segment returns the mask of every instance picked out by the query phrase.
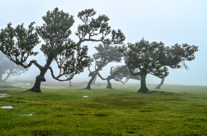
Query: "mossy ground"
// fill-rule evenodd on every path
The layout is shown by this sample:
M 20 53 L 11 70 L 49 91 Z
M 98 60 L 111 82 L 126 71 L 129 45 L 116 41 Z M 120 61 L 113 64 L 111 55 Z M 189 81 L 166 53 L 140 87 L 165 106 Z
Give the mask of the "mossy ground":
M 59 88 L 54 89 L 54 88 L 49 89 L 43 88 L 41 94 L 28 92 L 25 92 L 26 88 L 13 89 L 0 89 L 0 92 L 9 94 L 9 97 L 0 98 L 0 106 L 14 106 L 14 109 L 0 109 L 0 136 L 45 136 L 49 135 L 53 136 L 158 136 L 162 135 L 167 136 L 175 136 L 184 135 L 188 136 L 197 135 L 207 135 L 207 87 L 185 86 L 165 86 L 160 90 L 154 90 L 151 88 L 152 92 L 149 94 L 141 94 L 136 92 L 137 88 L 135 87 L 123 86 L 115 86 L 115 89 L 104 89 L 104 87 L 97 87 L 92 90 L 83 90 L 76 88 L 63 89 Z M 23 114 L 30 114 L 31 112 L 35 116 L 20 116 Z M 83 96 L 89 96 L 88 98 L 84 98 Z

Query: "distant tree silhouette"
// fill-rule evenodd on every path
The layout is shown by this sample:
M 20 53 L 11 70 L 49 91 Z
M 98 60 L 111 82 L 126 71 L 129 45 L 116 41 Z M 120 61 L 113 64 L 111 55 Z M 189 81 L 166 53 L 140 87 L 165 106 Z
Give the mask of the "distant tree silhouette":
M 164 83 L 165 78 L 161 78 L 161 82 L 156 86 L 156 89 L 160 89 L 161 87 Z
M 0 83 L 4 83 L 10 76 L 14 76 L 19 75 L 25 72 L 27 72 L 25 71 L 27 70 L 22 67 L 17 65 L 8 59 L 4 54 L 0 53 Z
M 98 46 L 94 48 L 98 51 L 93 55 L 93 59 L 95 62 L 95 66 L 94 71 L 91 71 L 89 67 L 89 75 L 91 78 L 88 83 L 86 89 L 91 89 L 91 85 L 94 80 L 98 74 L 99 71 L 109 63 L 112 62 L 120 62 L 123 56 L 124 55 L 120 52 L 119 47 L 118 45 L 101 44 Z M 120 32 L 119 31 L 119 35 L 120 37 L 115 44 L 122 44 L 125 39 L 124 35 Z
M 103 78 L 103 77 L 99 72 L 98 75 L 102 80 L 106 80 L 107 81 L 107 85 L 106 88 L 112 89 L 112 85 L 110 81 L 111 80 L 113 79 L 114 80 L 118 82 L 120 82 L 124 84 L 130 79 L 139 80 L 140 80 L 140 76 L 135 76 L 131 74 L 127 66 L 128 65 L 123 65 L 121 66 L 111 67 L 110 74 L 111 75 L 109 75 L 105 78 Z

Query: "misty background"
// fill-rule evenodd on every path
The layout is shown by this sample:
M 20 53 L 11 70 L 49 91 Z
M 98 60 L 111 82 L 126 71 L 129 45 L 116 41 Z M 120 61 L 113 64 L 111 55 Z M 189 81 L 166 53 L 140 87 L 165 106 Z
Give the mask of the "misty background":
M 83 1 L 79 0 L 74 1 L 68 0 L 14 0 L 0 0 L 0 29 L 4 29 L 10 21 L 15 26 L 22 23 L 27 25 L 34 21 L 38 25 L 42 25 L 42 16 L 44 16 L 48 10 L 52 10 L 56 7 L 74 16 L 75 22 L 74 26 L 72 28 L 72 36 L 76 32 L 79 21 L 77 17 L 78 12 L 87 8 L 93 8 L 97 13 L 97 15 L 104 14 L 110 18 L 110 24 L 113 29 L 121 29 L 126 37 L 125 43 L 131 42 L 132 43 L 136 42 L 143 38 L 150 41 L 162 41 L 168 46 L 174 45 L 176 43 L 186 43 L 199 46 L 199 50 L 196 54 L 195 60 L 186 63 L 189 67 L 188 71 L 184 68 L 173 70 L 170 69 L 169 74 L 165 80 L 165 84 L 195 85 L 207 85 L 206 71 L 207 61 L 206 62 L 207 57 L 206 53 L 207 49 L 207 7 L 207 0 L 155 0 L 129 0 L 125 1 L 115 0 L 106 0 L 102 1 L 92 0 Z M 34 80 L 39 73 L 39 70 L 33 66 L 25 73 L 19 76 L 12 77 L 12 79 Z M 72 82 L 80 82 L 89 80 L 88 74 L 89 74 L 87 67 L 84 72 L 75 76 Z M 109 72 L 111 66 L 121 65 L 121 63 L 111 63 L 100 72 L 104 77 L 108 76 Z M 161 82 L 159 78 L 149 75 L 146 82 L 154 84 Z M 95 52 L 94 46 L 98 44 L 88 43 L 89 51 L 89 55 L 92 56 Z M 39 55 L 35 57 L 42 64 L 44 64 L 44 55 L 40 53 Z M 52 80 L 49 72 L 46 76 L 47 81 Z M 130 81 L 134 83 L 138 81 Z M 37 47 L 35 50 L 39 50 Z

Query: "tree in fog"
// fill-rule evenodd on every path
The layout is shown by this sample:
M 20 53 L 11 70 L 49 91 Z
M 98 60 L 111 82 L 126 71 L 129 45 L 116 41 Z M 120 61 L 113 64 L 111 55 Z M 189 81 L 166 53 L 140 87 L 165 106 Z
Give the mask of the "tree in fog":
M 110 74 L 111 75 L 109 75 L 105 78 L 103 78 L 103 77 L 99 72 L 98 75 L 102 80 L 106 80 L 107 81 L 107 85 L 106 88 L 112 89 L 112 85 L 110 81 L 110 80 L 114 80 L 118 82 L 120 82 L 124 84 L 130 79 L 139 80 L 140 80 L 140 76 L 139 75 L 137 76 L 132 75 L 129 70 L 127 66 L 128 65 L 123 65 L 121 66 L 111 67 Z
M 89 66 L 89 62 L 90 60 L 87 54 L 88 46 L 81 46 L 85 42 L 101 42 L 105 44 L 109 44 L 112 42 L 116 41 L 117 33 L 115 30 L 111 30 L 111 28 L 108 23 L 109 19 L 106 15 L 100 15 L 96 17 L 96 12 L 92 9 L 87 9 L 82 11 L 78 13 L 78 17 L 81 21 L 81 24 L 78 26 L 76 34 L 77 38 L 76 39 L 77 41 L 72 40 L 71 35 L 71 27 L 73 26 L 74 22 L 73 16 L 72 16 L 57 8 L 52 11 L 48 11 L 45 16 L 42 17 L 43 21 L 42 26 L 34 27 L 34 23 L 31 23 L 26 29 L 23 24 L 13 27 L 12 27 L 11 23 L 7 25 L 7 27 L 1 30 L 0 35 L 0 51 L 4 53 L 11 60 L 17 64 L 25 68 L 29 68 L 30 66 L 35 65 L 39 69 L 40 73 L 36 78 L 34 85 L 30 90 L 36 92 L 41 92 L 40 85 L 41 87 L 41 82 L 46 82 L 45 75 L 49 69 L 52 76 L 55 80 L 62 81 L 66 81 L 71 80 L 73 76 L 83 71 L 85 67 Z M 40 52 L 36 52 L 33 50 L 40 42 L 39 38 L 41 38 L 42 43 L 40 49 L 45 56 L 46 61 L 44 65 L 40 65 L 37 60 L 29 60 L 30 56 L 35 56 Z M 51 65 L 54 61 L 57 65 L 59 72 L 56 74 Z M 25 64 L 26 60 L 30 63 Z
M 96 75 L 92 83 L 91 84 L 91 85 L 95 85 L 97 80 L 97 77 L 99 76 Z
M 72 82 L 73 81 L 69 80 L 69 87 L 72 87 Z
M 102 44 L 98 44 L 100 45 L 94 48 L 98 51 L 93 55 L 93 59 L 95 63 L 94 69 L 92 72 L 89 67 L 89 77 L 91 77 L 91 78 L 88 83 L 86 89 L 91 89 L 91 85 L 96 77 L 97 77 L 99 71 L 101 71 L 103 67 L 105 67 L 108 63 L 113 62 L 120 62 L 123 56 L 124 55 L 120 52 L 119 47 L 118 45 Z M 121 33 L 120 32 L 120 37 L 117 37 L 117 40 L 115 44 L 122 44 L 125 39 L 124 35 Z
M 160 89 L 163 84 L 164 84 L 165 78 L 161 78 L 161 82 L 156 86 L 156 89 Z
M 10 76 L 14 76 L 19 75 L 25 72 L 27 70 L 22 67 L 17 65 L 8 59 L 4 54 L 0 53 L 0 83 L 4 83 Z
M 162 57 L 161 62 L 162 63 L 167 66 L 168 66 L 173 69 L 178 68 L 185 67 L 183 68 L 188 69 L 188 67 L 185 62 L 187 61 L 191 61 L 195 59 L 194 53 L 199 50 L 198 49 L 198 48 L 194 46 L 190 46 L 186 44 L 181 45 L 177 44 L 173 45 L 175 46 L 170 47 L 166 47 L 166 52 L 168 52 L 165 57 Z M 163 84 L 164 84 L 165 78 L 161 78 L 161 82 L 156 86 L 156 89 L 160 89 Z
M 168 47 L 170 46 L 165 46 L 164 43 L 160 42 L 150 42 L 143 39 L 142 40 L 138 42 L 133 44 L 129 43 L 127 48 L 122 50 L 124 52 L 125 60 L 126 63 L 132 75 L 140 75 L 141 79 L 141 86 L 138 92 L 145 93 L 149 92 L 149 91 L 146 85 L 146 78 L 147 74 L 151 74 L 160 78 L 165 78 L 168 74 L 168 67 L 172 68 L 173 69 L 180 68 L 182 65 L 183 61 L 187 60 L 190 61 L 194 59 L 195 58 L 194 54 L 197 50 L 198 52 L 198 47 L 193 45 L 191 46 L 187 44 L 181 44 L 183 45 L 175 44 L 174 46 Z
M 165 78 L 161 78 L 161 80 L 159 84 L 154 88 L 156 89 L 161 89 L 161 87 L 164 83 L 166 76 Z M 186 68 L 184 69 L 188 69 L 187 65 L 184 63 L 183 62 L 183 66 Z

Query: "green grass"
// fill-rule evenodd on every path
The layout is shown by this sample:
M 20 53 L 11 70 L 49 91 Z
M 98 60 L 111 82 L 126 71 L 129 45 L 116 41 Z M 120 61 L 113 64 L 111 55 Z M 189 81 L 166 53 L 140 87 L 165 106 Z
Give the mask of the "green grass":
M 141 94 L 136 92 L 137 88 L 132 86 L 133 87 L 118 86 L 111 90 L 105 89 L 101 86 L 90 91 L 75 88 L 69 89 L 63 89 L 59 88 L 55 89 L 49 89 L 43 88 L 43 93 L 40 94 L 28 92 L 24 92 L 25 88 L 13 89 L 0 89 L 0 92 L 9 94 L 9 96 L 4 98 L 0 98 L 0 106 L 14 106 L 14 109 L 0 109 L 0 136 L 51 136 L 106 136 L 158 136 L 162 135 L 167 136 L 177 136 L 184 135 L 188 136 L 207 135 L 207 87 L 191 86 L 168 86 L 164 86 L 162 90 L 153 90 L 151 94 Z M 21 115 L 23 114 L 29 114 L 33 113 L 36 115 L 29 117 Z M 89 98 L 83 98 L 86 94 Z

